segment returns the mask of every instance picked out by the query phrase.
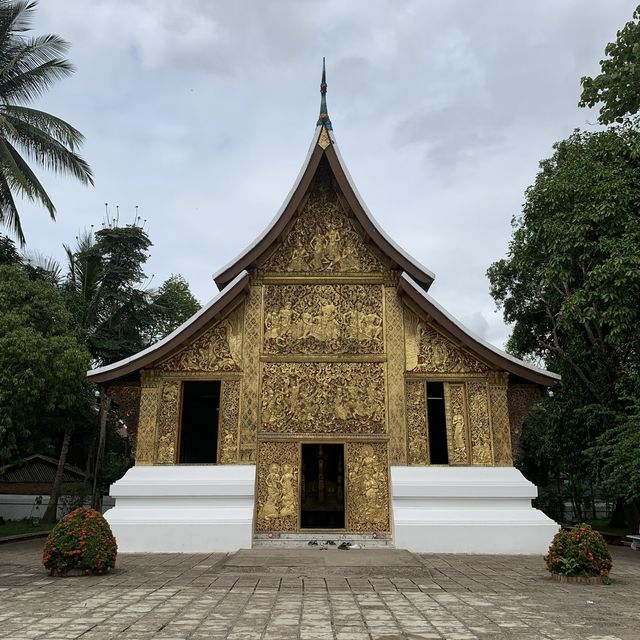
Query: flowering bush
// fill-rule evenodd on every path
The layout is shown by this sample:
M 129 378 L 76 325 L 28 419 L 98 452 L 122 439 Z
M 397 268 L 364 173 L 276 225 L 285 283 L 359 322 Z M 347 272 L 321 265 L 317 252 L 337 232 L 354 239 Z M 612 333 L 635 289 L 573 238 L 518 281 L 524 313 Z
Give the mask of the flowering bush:
M 82 507 L 74 510 L 61 519 L 51 531 L 46 542 L 43 554 L 43 564 L 49 571 L 50 575 L 64 575 L 73 570 L 85 573 L 102 574 L 115 566 L 117 545 L 108 523 L 100 513 L 92 509 Z
M 553 574 L 558 574 L 568 576 L 600 576 L 607 577 L 612 565 L 611 557 L 606 543 L 601 534 L 593 530 L 588 524 L 577 524 L 569 531 L 562 530 L 555 535 L 548 553 L 544 558 L 548 569 Z

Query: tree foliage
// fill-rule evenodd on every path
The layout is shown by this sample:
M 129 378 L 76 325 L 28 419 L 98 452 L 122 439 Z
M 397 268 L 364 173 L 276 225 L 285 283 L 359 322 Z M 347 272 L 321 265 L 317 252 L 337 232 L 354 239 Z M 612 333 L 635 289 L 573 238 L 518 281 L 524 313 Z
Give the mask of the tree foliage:
M 515 325 L 508 346 L 514 353 L 543 360 L 564 376 L 564 388 L 592 402 L 618 405 L 618 398 L 630 395 L 637 389 L 637 371 L 640 281 L 640 162 L 633 151 L 640 135 L 631 130 L 611 130 L 595 133 L 576 132 L 566 140 L 556 144 L 554 156 L 543 162 L 535 183 L 527 192 L 522 216 L 514 220 L 514 230 L 508 257 L 493 264 L 488 271 L 493 298 L 503 307 L 505 320 Z
M 153 306 L 152 319 L 147 335 L 147 342 L 151 344 L 163 338 L 187 320 L 200 309 L 200 304 L 190 291 L 187 281 L 181 275 L 172 275 L 156 290 L 151 292 L 150 301 Z
M 88 353 L 79 343 L 70 325 L 70 317 L 59 292 L 47 281 L 30 279 L 26 271 L 18 267 L 0 266 L 0 459 L 7 460 L 18 455 L 25 455 L 46 447 L 70 422 L 77 423 L 86 412 L 90 398 L 86 381 L 86 371 L 89 361 Z
M 544 362 L 550 369 L 562 374 L 562 384 L 531 413 L 523 438 L 523 454 L 518 464 L 540 483 L 553 477 L 567 479 L 578 514 L 585 489 L 611 472 L 628 461 L 610 456 L 620 454 L 629 431 L 612 440 L 614 429 L 632 397 L 639 397 L 640 301 L 640 161 L 635 152 L 640 134 L 629 128 L 613 129 L 594 133 L 577 132 L 555 145 L 553 157 L 543 161 L 534 185 L 528 189 L 522 215 L 513 220 L 514 229 L 507 258 L 494 263 L 488 271 L 493 297 L 503 309 L 505 320 L 514 326 L 507 348 L 519 356 Z M 640 483 L 626 489 L 626 497 L 640 497 Z M 601 448 L 593 458 L 594 445 L 609 442 L 607 453 Z M 598 463 L 609 455 L 609 463 Z
M 605 49 L 606 58 L 600 61 L 601 73 L 593 78 L 588 76 L 582 78 L 581 83 L 583 88 L 579 105 L 586 108 L 600 105 L 599 120 L 601 124 L 628 123 L 635 122 L 640 108 L 640 6 L 634 11 L 632 20 L 626 23 L 622 29 L 618 31 L 616 41 L 607 45 Z
M 94 360 L 101 364 L 107 364 L 134 354 L 170 333 L 198 310 L 201 306 L 191 293 L 185 279 L 179 275 L 172 275 L 157 289 L 146 290 L 145 286 L 147 278 L 144 269 L 152 244 L 145 230 L 137 225 L 120 226 L 110 224 L 96 233 L 88 232 L 80 235 L 74 248 L 65 245 L 68 261 L 68 270 L 64 286 L 67 302 L 80 332 Z
M 12 229 L 21 244 L 26 243 L 15 199 L 15 195 L 42 204 L 54 220 L 56 209 L 45 189 L 29 165 L 30 161 L 48 170 L 72 176 L 84 184 L 93 184 L 91 169 L 87 163 L 77 152 L 83 141 L 83 135 L 68 123 L 45 112 L 26 106 L 47 91 L 53 83 L 71 75 L 75 69 L 63 56 L 70 45 L 57 35 L 30 36 L 24 35 L 30 30 L 37 1 L 14 0 L 0 0 L 0 223 Z

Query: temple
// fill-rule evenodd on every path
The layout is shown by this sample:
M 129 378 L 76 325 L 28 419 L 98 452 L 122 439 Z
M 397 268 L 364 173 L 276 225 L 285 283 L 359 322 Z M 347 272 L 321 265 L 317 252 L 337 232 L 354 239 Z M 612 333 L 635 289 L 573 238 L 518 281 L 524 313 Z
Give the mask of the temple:
M 326 104 L 326 80 L 323 66 L 320 115 L 303 168 L 279 212 L 259 238 L 213 277 L 221 293 L 165 339 L 129 358 L 91 371 L 87 375 L 115 400 L 134 436 L 135 466 L 110 488 L 117 505 L 106 514 L 122 551 L 189 552 L 229 550 L 253 546 L 297 546 L 314 539 L 352 540 L 367 546 L 393 546 L 423 552 L 536 553 L 544 551 L 558 526 L 530 504 L 538 491 L 512 465 L 525 415 L 543 390 L 557 383 L 560 377 L 512 357 L 472 334 L 427 294 L 435 276 L 395 244 L 377 224 L 358 193 L 339 152 Z

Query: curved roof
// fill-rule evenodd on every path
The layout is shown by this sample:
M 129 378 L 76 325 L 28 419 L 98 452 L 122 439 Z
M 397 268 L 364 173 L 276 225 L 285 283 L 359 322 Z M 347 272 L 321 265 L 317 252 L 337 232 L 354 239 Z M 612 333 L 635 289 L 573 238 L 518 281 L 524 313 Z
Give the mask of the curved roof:
M 220 293 L 189 319 L 164 338 L 156 343 L 132 356 L 111 364 L 89 371 L 86 376 L 96 383 L 102 383 L 125 376 L 153 363 L 168 354 L 220 316 L 234 300 L 249 287 L 249 274 L 244 270 L 232 281 Z
M 315 130 L 310 148 L 302 168 L 291 190 L 271 223 L 255 241 L 236 258 L 217 272 L 214 276 L 214 280 L 219 288 L 223 287 L 240 272 L 250 268 L 280 240 L 281 235 L 295 214 L 311 183 L 322 158 L 326 157 L 335 179 L 342 193 L 358 221 L 375 246 L 394 263 L 409 274 L 427 290 L 435 278 L 433 273 L 401 249 L 382 229 L 371 214 L 358 192 L 339 151 L 332 129 L 320 120 Z
M 401 249 L 380 227 L 364 203 L 345 165 L 337 145 L 326 107 L 326 81 L 323 64 L 321 91 L 322 97 L 320 115 L 310 147 L 301 170 L 283 204 L 267 228 L 244 252 L 214 275 L 220 293 L 196 314 L 162 340 L 135 355 L 117 362 L 88 372 L 88 377 L 98 384 L 125 376 L 152 364 L 173 351 L 211 322 L 221 317 L 230 304 L 249 287 L 248 269 L 255 267 L 281 238 L 302 202 L 315 176 L 321 161 L 326 159 L 338 186 L 357 220 L 370 240 L 401 272 L 398 289 L 454 337 L 485 361 L 533 383 L 548 386 L 554 385 L 560 380 L 560 376 L 522 361 L 498 349 L 474 334 L 456 320 L 434 301 L 426 292 L 436 276 Z
M 473 352 L 488 362 L 501 369 L 505 370 L 530 382 L 546 386 L 552 386 L 558 383 L 561 378 L 558 374 L 553 373 L 525 362 L 497 348 L 474 333 L 454 318 L 418 285 L 407 273 L 402 273 L 399 279 L 398 288 L 400 292 L 405 294 L 439 325 Z

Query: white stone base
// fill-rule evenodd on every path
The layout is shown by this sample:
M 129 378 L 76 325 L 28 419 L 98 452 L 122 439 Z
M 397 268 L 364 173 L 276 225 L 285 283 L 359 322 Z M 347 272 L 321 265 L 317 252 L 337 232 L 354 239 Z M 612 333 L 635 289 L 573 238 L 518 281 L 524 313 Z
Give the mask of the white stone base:
M 252 465 L 165 465 L 161 466 L 135 466 L 110 488 L 110 495 L 116 499 L 115 507 L 105 513 L 121 552 L 183 552 L 187 553 L 206 552 L 228 552 L 251 547 L 252 537 L 256 466 Z
M 521 472 L 512 467 L 413 467 L 391 467 L 392 503 L 394 525 L 393 538 L 396 547 L 424 553 L 539 554 L 546 552 L 559 526 L 542 512 L 531 507 L 531 500 L 537 496 L 537 488 L 523 477 Z

